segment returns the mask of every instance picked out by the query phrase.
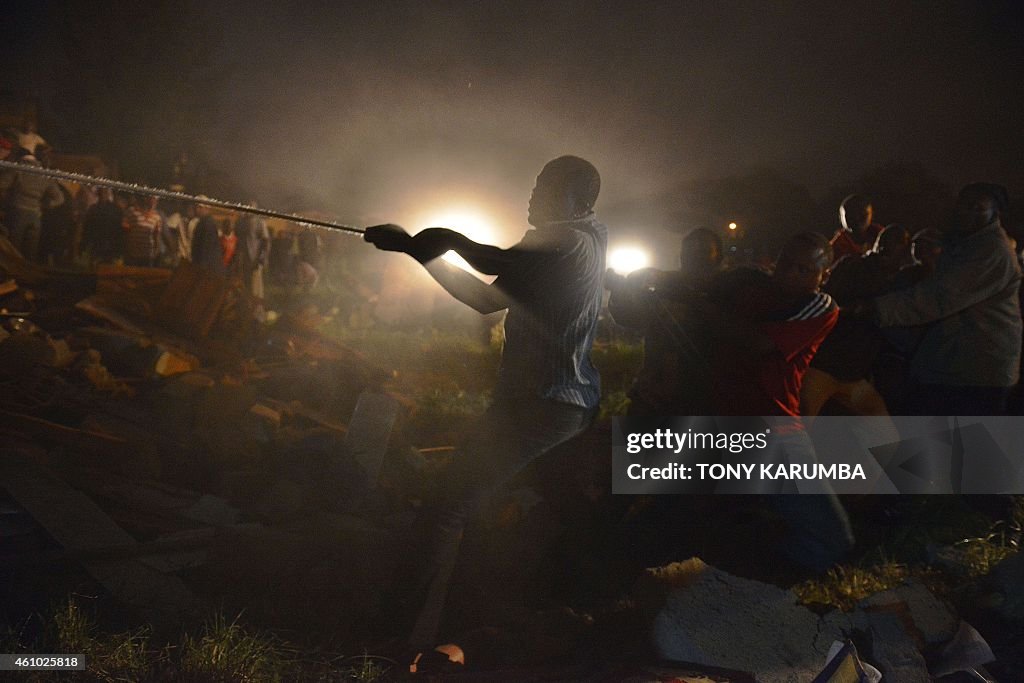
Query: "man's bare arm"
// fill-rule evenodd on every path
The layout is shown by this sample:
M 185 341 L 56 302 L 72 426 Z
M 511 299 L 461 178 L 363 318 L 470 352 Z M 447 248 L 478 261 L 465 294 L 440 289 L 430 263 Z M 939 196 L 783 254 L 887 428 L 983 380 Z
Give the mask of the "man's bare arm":
M 455 298 L 482 314 L 489 314 L 509 307 L 511 301 L 507 295 L 494 285 L 485 283 L 466 271 L 440 258 L 436 258 L 423 264 L 428 273 L 447 291 Z

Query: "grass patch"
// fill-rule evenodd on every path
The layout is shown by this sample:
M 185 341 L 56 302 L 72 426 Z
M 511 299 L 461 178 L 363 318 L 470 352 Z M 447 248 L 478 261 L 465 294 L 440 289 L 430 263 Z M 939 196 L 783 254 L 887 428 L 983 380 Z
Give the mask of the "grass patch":
M 397 663 L 389 658 L 365 654 L 344 660 L 349 663 L 341 668 L 341 672 L 345 681 L 353 683 L 382 683 L 391 680 L 390 674 L 395 670 Z
M 876 562 L 866 557 L 859 566 L 840 566 L 829 570 L 824 577 L 803 582 L 791 588 L 800 601 L 807 606 L 852 610 L 858 602 L 875 593 L 897 587 L 911 578 L 920 581 L 935 594 L 955 600 L 961 589 L 972 584 L 977 578 L 988 574 L 998 563 L 1019 552 L 1021 522 L 1024 518 L 1024 497 L 1018 496 L 1013 499 L 1013 513 L 1008 519 L 989 524 L 987 533 L 951 541 L 952 535 L 964 527 L 977 529 L 977 520 L 966 515 L 959 526 L 950 524 L 949 515 L 962 503 L 956 499 L 932 501 L 939 496 L 922 498 L 918 512 L 931 511 L 933 515 L 919 514 L 912 522 L 919 535 L 909 544 L 907 537 L 897 537 L 888 552 L 895 550 L 905 553 L 912 547 L 917 562 L 905 563 L 892 560 L 885 547 L 879 549 Z M 927 545 L 928 563 L 923 562 L 918 552 L 924 553 Z
M 838 566 L 829 570 L 824 577 L 795 585 L 792 589 L 802 603 L 809 606 L 837 608 L 846 611 L 852 610 L 858 602 L 875 593 L 897 587 L 914 575 L 907 565 L 894 562 L 885 562 L 871 566 Z
M 201 635 L 197 639 L 187 634 L 183 640 L 180 670 L 189 679 L 239 682 L 258 681 L 281 681 L 284 667 L 275 639 L 269 636 L 248 631 L 239 624 L 237 617 L 229 623 L 222 614 L 217 614 L 205 624 Z

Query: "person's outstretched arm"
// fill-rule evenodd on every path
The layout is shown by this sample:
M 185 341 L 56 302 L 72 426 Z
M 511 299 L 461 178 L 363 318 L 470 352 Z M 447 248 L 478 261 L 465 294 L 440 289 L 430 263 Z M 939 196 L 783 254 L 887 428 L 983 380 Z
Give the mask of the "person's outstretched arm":
M 382 250 L 403 252 L 413 256 L 443 288 L 458 300 L 483 314 L 488 314 L 508 307 L 512 301 L 497 287 L 485 283 L 469 273 L 439 258 L 449 250 L 456 249 L 475 269 L 488 274 L 500 274 L 503 269 L 499 266 L 509 264 L 513 258 L 505 255 L 509 251 L 486 245 L 480 245 L 457 233 L 446 229 L 434 228 L 421 232 L 414 237 L 407 234 L 400 226 L 389 224 L 366 228 L 364 239 Z

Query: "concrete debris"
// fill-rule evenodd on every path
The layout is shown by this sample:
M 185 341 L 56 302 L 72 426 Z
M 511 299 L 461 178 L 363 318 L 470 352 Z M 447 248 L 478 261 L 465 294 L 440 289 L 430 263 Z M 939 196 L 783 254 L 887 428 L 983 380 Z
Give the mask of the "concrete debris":
M 904 626 L 918 641 L 918 645 L 921 649 L 949 641 L 956 634 L 960 621 L 951 608 L 937 598 L 922 584 L 916 581 L 908 581 L 904 585 L 872 595 L 862 601 L 858 605 L 867 612 L 878 611 L 888 611 L 906 615 Z
M 927 665 L 912 636 L 907 633 L 899 616 L 895 614 L 884 612 L 868 613 L 872 643 L 870 657 L 871 663 L 881 671 L 885 681 L 898 681 L 902 683 L 930 683 L 932 679 L 928 672 Z
M 637 589 L 638 599 L 643 609 L 653 616 L 653 639 L 658 655 L 665 659 L 749 671 L 764 683 L 794 683 L 810 681 L 819 671 L 833 641 L 846 639 L 842 632 L 799 604 L 794 593 L 770 585 L 730 575 L 706 564 L 697 557 L 647 572 Z
M 927 683 L 935 676 L 977 669 L 994 659 L 992 650 L 976 630 L 959 619 L 950 607 L 917 581 L 909 581 L 899 587 L 867 597 L 850 613 L 833 610 L 820 617 L 797 603 L 794 593 L 768 584 L 733 576 L 708 565 L 696 557 L 685 561 L 647 570 L 634 589 L 635 602 L 651 627 L 654 647 L 662 659 L 751 672 L 761 683 L 848 679 L 815 679 L 823 665 L 852 638 L 858 642 L 857 667 L 846 667 L 848 675 L 860 667 L 862 680 L 874 680 L 873 667 L 883 680 L 904 683 Z M 931 675 L 924 654 L 930 653 L 932 668 Z

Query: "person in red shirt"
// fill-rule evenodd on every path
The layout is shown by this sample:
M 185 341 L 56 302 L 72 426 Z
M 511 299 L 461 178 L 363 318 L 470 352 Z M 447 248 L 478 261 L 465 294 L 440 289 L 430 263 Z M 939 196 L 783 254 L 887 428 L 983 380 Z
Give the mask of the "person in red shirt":
M 721 414 L 800 417 L 800 386 L 813 356 L 838 319 L 838 308 L 830 296 L 819 289 L 827 276 L 832 255 L 829 242 L 819 233 L 801 233 L 790 239 L 782 249 L 772 274 L 746 269 L 724 274 L 712 289 L 709 299 L 717 309 L 714 321 L 708 321 L 722 331 L 722 337 L 716 345 L 716 404 Z
M 237 234 L 235 232 L 233 223 L 227 219 L 222 222 L 222 229 L 219 236 L 224 272 L 230 273 L 233 269 L 238 240 Z
M 840 205 L 839 214 L 842 226 L 833 236 L 830 241 L 833 252 L 833 264 L 846 256 L 858 257 L 867 253 L 873 246 L 878 236 L 883 231 L 883 226 L 873 222 L 873 208 L 871 200 L 867 196 L 859 194 L 851 194 L 844 199 Z
M 833 255 L 829 241 L 819 233 L 800 233 L 789 240 L 782 249 L 772 274 L 746 269 L 723 274 L 707 296 L 712 305 L 704 322 L 714 328 L 718 337 L 711 360 L 715 373 L 714 399 L 718 415 L 791 417 L 791 421 L 772 427 L 773 436 L 783 458 L 793 463 L 816 461 L 814 447 L 800 422 L 800 391 L 803 378 L 819 346 L 836 324 L 840 311 L 829 295 L 819 290 L 828 274 Z M 769 499 L 790 530 L 781 550 L 786 559 L 804 569 L 820 574 L 851 551 L 854 541 L 846 512 L 827 484 L 796 494 L 774 494 Z

